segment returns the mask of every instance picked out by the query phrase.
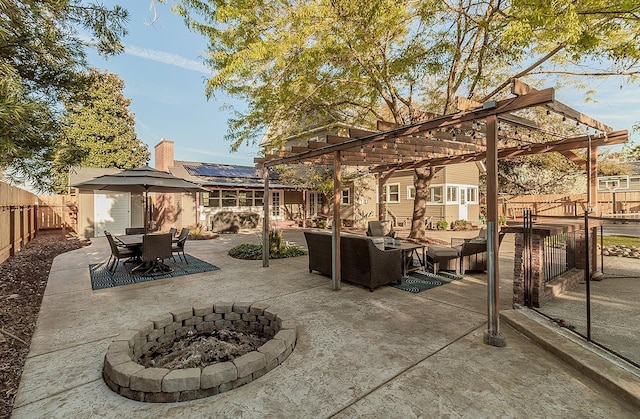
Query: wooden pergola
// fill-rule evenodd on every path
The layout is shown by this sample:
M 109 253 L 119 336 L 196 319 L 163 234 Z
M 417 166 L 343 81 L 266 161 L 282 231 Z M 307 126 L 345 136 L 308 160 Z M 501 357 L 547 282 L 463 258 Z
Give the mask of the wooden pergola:
M 514 80 L 511 91 L 513 97 L 503 100 L 478 103 L 460 97 L 457 102 L 458 112 L 405 126 L 399 126 L 381 121 L 377 124 L 378 132 L 349 129 L 349 137 L 326 135 L 326 142 L 311 141 L 305 146 L 294 146 L 288 150 L 255 158 L 254 162 L 264 168 L 265 193 L 263 231 L 263 249 L 268 249 L 269 205 L 269 168 L 285 164 L 301 164 L 334 165 L 334 182 L 332 258 L 332 281 L 334 290 L 340 290 L 340 198 L 342 166 L 351 166 L 366 169 L 378 177 L 380 194 L 386 181 L 396 170 L 433 167 L 468 162 L 485 161 L 487 170 L 488 285 L 489 325 L 484 341 L 501 346 L 503 339 L 499 331 L 498 314 L 499 289 L 498 242 L 498 159 L 552 152 L 558 152 L 585 169 L 588 175 L 588 207 L 596 208 L 597 168 L 597 147 L 628 142 L 627 130 L 618 131 L 555 100 L 555 89 L 536 90 L 518 80 Z M 587 158 L 583 159 L 572 151 L 587 148 Z M 268 252 L 263 251 L 263 266 L 268 267 Z M 534 108 L 543 108 L 535 113 Z

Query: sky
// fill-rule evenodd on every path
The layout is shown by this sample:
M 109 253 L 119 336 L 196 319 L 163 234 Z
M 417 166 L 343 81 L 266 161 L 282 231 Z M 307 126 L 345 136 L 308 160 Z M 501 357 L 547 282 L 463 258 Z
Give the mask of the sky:
M 125 82 L 124 96 L 132 100 L 130 109 L 135 115 L 137 136 L 148 145 L 151 153 L 150 166 L 154 165 L 153 147 L 164 138 L 175 142 L 175 159 L 193 161 L 253 166 L 253 158 L 257 152 L 257 146 L 243 146 L 236 152 L 230 152 L 230 143 L 223 138 L 227 131 L 227 121 L 232 114 L 229 106 L 242 111 L 245 106 L 242 102 L 220 94 L 208 101 L 204 93 L 207 78 L 210 74 L 203 62 L 203 57 L 207 48 L 207 41 L 204 36 L 189 32 L 181 18 L 170 10 L 170 1 L 164 4 L 157 4 L 157 21 L 149 25 L 155 14 L 149 9 L 150 0 L 121 1 L 107 0 L 102 3 L 106 6 L 121 4 L 129 10 L 130 17 L 127 27 L 129 34 L 124 38 L 125 52 L 105 60 L 92 51 L 88 52 L 89 63 L 95 67 L 115 73 Z M 621 79 L 610 78 L 591 82 L 588 88 L 596 90 L 592 101 L 587 102 L 572 89 L 561 89 L 556 92 L 556 98 L 565 104 L 614 128 L 631 130 L 634 123 L 640 121 L 640 86 L 621 85 Z M 632 132 L 631 141 L 640 145 L 640 134 Z
M 171 12 L 169 4 L 157 4 L 158 19 L 152 26 L 147 23 L 153 19 L 153 12 L 149 10 L 150 0 L 120 1 L 107 0 L 101 3 L 108 7 L 118 3 L 129 10 L 128 34 L 123 40 L 125 47 L 124 53 L 104 59 L 92 51 L 87 51 L 90 65 L 116 74 L 125 81 L 124 96 L 131 99 L 130 111 L 135 114 L 135 127 L 138 137 L 148 145 L 151 153 L 150 165 L 154 166 L 154 147 L 162 138 L 174 141 L 175 160 L 183 160 L 253 166 L 253 158 L 257 152 L 257 147 L 242 146 L 237 152 L 230 152 L 231 143 L 222 139 L 227 131 L 227 120 L 233 113 L 227 108 L 231 105 L 240 110 L 244 109 L 243 102 L 220 95 L 208 101 L 205 95 L 206 80 L 210 73 L 202 61 L 208 42 L 203 35 L 189 33 L 181 17 Z

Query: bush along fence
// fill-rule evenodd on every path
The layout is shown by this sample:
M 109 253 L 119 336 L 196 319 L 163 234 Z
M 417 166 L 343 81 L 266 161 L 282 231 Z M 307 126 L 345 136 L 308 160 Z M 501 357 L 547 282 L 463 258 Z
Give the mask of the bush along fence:
M 0 264 L 19 251 L 30 241 L 34 238 L 39 230 L 52 229 L 63 229 L 72 228 L 73 214 L 73 206 L 65 205 L 69 198 L 63 195 L 39 197 L 25 190 L 0 181 Z

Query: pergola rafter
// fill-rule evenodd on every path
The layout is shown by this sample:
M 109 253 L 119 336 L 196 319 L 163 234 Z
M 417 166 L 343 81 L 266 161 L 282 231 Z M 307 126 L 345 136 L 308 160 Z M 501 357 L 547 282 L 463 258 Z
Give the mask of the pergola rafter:
M 253 160 L 265 169 L 266 180 L 271 167 L 288 164 L 305 164 L 334 165 L 334 192 L 341 189 L 341 169 L 344 165 L 365 168 L 377 176 L 381 192 L 384 183 L 394 171 L 441 166 L 466 162 L 485 161 L 487 169 L 487 221 L 489 233 L 488 243 L 489 324 L 485 342 L 495 344 L 501 343 L 498 320 L 498 292 L 499 274 L 497 253 L 498 245 L 498 193 L 497 161 L 501 159 L 558 151 L 587 170 L 589 181 L 589 205 L 593 207 L 596 187 L 597 147 L 628 142 L 628 131 L 615 131 L 609 126 L 556 101 L 553 89 L 537 90 L 515 79 L 511 92 L 515 97 L 481 104 L 468 99 L 459 98 L 457 102 L 459 112 L 403 126 L 381 121 L 377 123 L 378 132 L 349 128 L 349 137 L 328 135 L 324 141 L 309 141 L 306 146 L 295 146 Z M 333 212 L 332 276 L 334 289 L 340 289 L 340 221 L 339 193 L 334 193 Z M 263 248 L 268 248 L 268 199 L 265 198 Z M 587 160 L 582 159 L 571 150 L 586 149 Z M 263 252 L 263 266 L 268 266 L 268 252 Z M 537 113 L 524 111 L 537 107 L 544 109 Z M 265 197 L 268 197 L 268 182 L 265 181 Z M 569 128 L 567 120 L 576 124 Z

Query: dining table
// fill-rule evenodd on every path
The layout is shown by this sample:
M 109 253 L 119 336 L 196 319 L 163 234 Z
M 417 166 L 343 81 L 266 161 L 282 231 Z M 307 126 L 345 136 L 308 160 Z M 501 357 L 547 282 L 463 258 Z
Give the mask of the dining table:
M 141 258 L 142 253 L 143 239 L 146 234 L 132 234 L 126 235 L 113 236 L 118 242 L 126 247 L 131 249 L 135 251 L 136 256 L 131 258 L 123 263 L 138 263 L 138 265 L 132 269 L 132 272 L 142 269 L 149 264 L 143 262 Z M 178 242 L 178 238 L 174 236 L 172 239 L 172 243 Z M 149 233 L 152 234 L 160 234 L 158 233 Z

